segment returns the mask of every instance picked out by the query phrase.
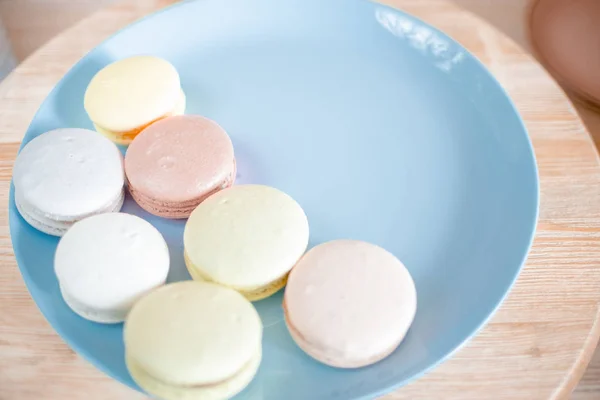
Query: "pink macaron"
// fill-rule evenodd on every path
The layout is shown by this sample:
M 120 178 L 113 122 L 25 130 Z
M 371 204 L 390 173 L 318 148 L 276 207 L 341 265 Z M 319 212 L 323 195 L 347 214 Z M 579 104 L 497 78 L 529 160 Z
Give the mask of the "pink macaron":
M 300 348 L 313 358 L 325 364 L 340 368 L 358 368 L 378 362 L 392 353 L 399 345 L 407 333 L 415 317 L 417 304 L 416 288 L 410 273 L 396 257 L 382 248 L 365 242 L 350 240 L 337 240 L 316 246 L 304 255 L 290 273 L 285 291 L 283 304 L 285 321 L 291 336 Z
M 187 218 L 199 203 L 211 195 L 232 185 L 235 179 L 236 167 L 232 142 L 223 128 L 213 121 L 204 117 L 193 115 L 183 115 L 165 118 L 151 125 L 140 133 L 130 145 L 125 156 L 125 172 L 130 193 L 135 201 L 144 209 L 150 213 L 162 217 L 176 219 Z

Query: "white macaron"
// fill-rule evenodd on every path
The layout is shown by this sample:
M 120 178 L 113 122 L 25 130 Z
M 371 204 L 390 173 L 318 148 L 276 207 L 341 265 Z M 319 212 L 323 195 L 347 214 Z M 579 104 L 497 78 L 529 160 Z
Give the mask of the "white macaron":
M 148 222 L 138 216 L 122 213 L 108 213 L 87 218 L 74 224 L 60 240 L 55 254 L 55 271 L 64 300 L 73 311 L 86 319 L 102 323 L 116 323 L 124 321 L 134 303 L 142 296 L 165 283 L 169 269 L 170 259 L 167 244 L 159 231 Z
M 25 145 L 16 160 L 13 172 L 13 181 L 15 189 L 15 203 L 20 214 L 31 226 L 45 233 L 56 236 L 62 236 L 75 222 L 92 215 L 119 211 L 124 201 L 124 182 L 123 157 L 115 144 L 96 132 L 84 129 L 68 128 L 49 131 L 35 138 Z

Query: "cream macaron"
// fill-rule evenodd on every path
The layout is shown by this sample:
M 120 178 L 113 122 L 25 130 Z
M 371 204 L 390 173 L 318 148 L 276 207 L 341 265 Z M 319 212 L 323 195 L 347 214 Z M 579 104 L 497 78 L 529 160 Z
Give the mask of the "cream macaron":
M 181 86 L 179 74 L 173 65 L 168 61 L 158 57 L 146 55 L 140 55 L 119 60 L 110 64 L 99 71 L 91 80 L 84 95 L 84 107 L 96 130 L 118 144 L 127 145 L 146 127 L 158 120 L 170 116 L 183 114 L 185 110 L 186 98 Z
M 262 324 L 259 316 L 252 304 L 236 291 L 212 283 L 185 281 L 166 285 L 144 297 L 132 308 L 124 327 L 125 358 L 130 374 L 139 386 L 150 394 L 164 400 L 199 399 L 229 399 L 244 389 L 255 376 L 262 358 Z
M 13 171 L 13 180 L 15 191 L 15 204 L 21 216 L 33 227 L 45 233 L 56 236 L 62 236 L 75 222 L 93 215 L 119 211 L 124 201 L 124 184 L 123 157 L 115 144 L 96 132 L 84 129 L 67 128 L 49 131 L 35 138 L 25 145 L 17 157 Z
M 309 237 L 309 228 L 307 218 L 300 205 L 288 195 L 274 188 L 261 185 L 237 185 L 214 194 L 198 206 L 187 221 L 184 232 L 184 258 L 190 274 L 194 279 L 210 281 L 235 289 L 252 301 L 259 300 L 275 293 L 284 286 L 289 272 L 306 250 Z
M 330 366 L 344 368 L 358 368 L 378 362 L 393 352 L 404 338 L 415 317 L 417 302 L 415 285 L 408 270 L 394 255 L 375 245 L 359 241 L 347 240 L 336 240 L 315 247 L 307 252 L 290 274 L 284 296 L 284 317 L 291 336 L 301 349 L 317 360 Z
M 60 240 L 55 255 L 55 271 L 64 300 L 73 311 L 86 319 L 102 323 L 115 323 L 122 322 L 135 302 L 145 294 L 165 283 L 169 269 L 170 259 L 167 245 L 160 232 L 148 222 L 139 217 L 123 213 L 112 213 L 90 217 L 75 224 Z

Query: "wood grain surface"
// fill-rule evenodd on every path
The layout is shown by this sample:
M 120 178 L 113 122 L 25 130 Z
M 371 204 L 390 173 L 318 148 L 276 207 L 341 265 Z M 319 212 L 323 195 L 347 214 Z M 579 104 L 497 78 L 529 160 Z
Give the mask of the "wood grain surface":
M 391 4 L 407 11 L 444 30 L 479 57 L 494 73 L 512 97 L 524 118 L 535 148 L 541 183 L 541 209 L 537 235 L 525 269 L 502 307 L 482 332 L 449 360 L 419 380 L 386 397 L 390 400 L 411 399 L 499 399 L 544 399 L 567 398 L 584 371 L 592 355 L 600 333 L 598 318 L 600 290 L 600 164 L 591 138 L 572 105 L 557 85 L 525 51 L 484 22 L 451 2 L 440 0 L 390 0 Z M 103 375 L 71 351 L 44 320 L 26 290 L 13 257 L 8 230 L 7 204 L 11 170 L 20 140 L 40 103 L 55 84 L 79 58 L 114 31 L 145 14 L 172 2 L 168 0 L 135 1 L 127 0 L 102 10 L 55 38 L 20 65 L 0 86 L 0 400 L 59 399 L 140 399 L 144 397 Z M 589 129 L 600 133 L 600 118 L 589 113 Z M 586 390 L 578 393 L 579 399 L 597 399 L 590 384 L 591 398 Z

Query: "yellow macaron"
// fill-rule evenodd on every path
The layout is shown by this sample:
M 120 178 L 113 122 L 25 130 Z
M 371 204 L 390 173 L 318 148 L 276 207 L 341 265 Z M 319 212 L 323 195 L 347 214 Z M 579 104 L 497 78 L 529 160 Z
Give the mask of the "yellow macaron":
M 125 359 L 127 367 L 132 377 L 139 386 L 150 394 L 164 400 L 227 399 L 242 391 L 253 379 L 259 367 L 262 357 L 262 325 L 259 315 L 251 303 L 236 291 L 211 283 L 191 281 L 185 281 L 166 285 L 148 294 L 135 304 L 128 316 L 124 326 Z
M 217 283 L 239 291 L 249 300 L 254 301 L 268 297 L 285 286 L 289 272 L 302 256 L 307 248 L 309 236 L 308 220 L 300 205 L 288 195 L 278 189 L 261 185 L 236 185 L 212 195 L 195 209 L 188 220 L 184 232 L 184 259 L 191 276 L 196 280 L 203 280 Z
M 96 130 L 118 144 L 127 145 L 146 127 L 156 121 L 169 116 L 184 114 L 186 103 L 186 97 L 181 87 L 179 74 L 173 65 L 166 60 L 153 56 L 133 56 L 112 63 L 102 69 L 93 77 L 88 86 L 84 98 L 84 107 Z

